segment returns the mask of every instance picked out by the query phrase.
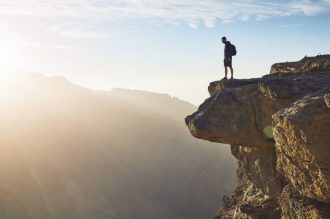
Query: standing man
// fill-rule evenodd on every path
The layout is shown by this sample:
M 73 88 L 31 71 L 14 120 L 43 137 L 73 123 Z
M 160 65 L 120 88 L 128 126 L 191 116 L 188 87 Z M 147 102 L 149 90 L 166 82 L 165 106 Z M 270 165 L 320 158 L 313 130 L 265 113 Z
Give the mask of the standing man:
M 228 42 L 226 38 L 227 37 L 222 37 L 222 41 L 225 45 L 224 52 L 224 61 L 225 73 L 225 77 L 222 79 L 227 79 L 227 75 L 228 71 L 227 67 L 229 67 L 231 72 L 231 78 L 229 79 L 233 79 L 233 75 L 232 60 L 232 53 L 231 49 L 232 45 L 229 40 Z

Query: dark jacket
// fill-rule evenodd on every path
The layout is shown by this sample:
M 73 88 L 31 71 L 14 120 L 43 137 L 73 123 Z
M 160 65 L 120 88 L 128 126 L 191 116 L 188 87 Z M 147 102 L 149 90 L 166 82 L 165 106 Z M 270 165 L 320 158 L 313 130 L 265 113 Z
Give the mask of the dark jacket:
M 228 41 L 225 43 L 224 54 L 225 59 L 231 58 L 232 57 L 231 54 L 231 50 L 230 52 L 231 46 L 231 45 L 230 41 Z

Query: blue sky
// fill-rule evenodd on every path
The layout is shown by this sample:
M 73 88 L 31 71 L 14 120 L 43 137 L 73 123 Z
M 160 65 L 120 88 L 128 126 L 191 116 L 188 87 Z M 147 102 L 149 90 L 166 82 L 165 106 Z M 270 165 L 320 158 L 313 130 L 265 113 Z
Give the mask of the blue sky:
M 8 70 L 30 71 L 50 75 L 61 75 L 74 82 L 90 88 L 108 90 L 114 87 L 120 87 L 146 90 L 170 94 L 191 102 L 197 105 L 208 97 L 207 90 L 208 83 L 223 77 L 223 46 L 220 42 L 221 36 L 226 36 L 237 47 L 238 53 L 233 62 L 236 78 L 244 78 L 259 77 L 268 73 L 271 65 L 276 62 L 298 60 L 304 57 L 330 53 L 329 37 L 330 33 L 330 0 L 286 0 L 274 1 L 238 0 L 234 2 L 218 0 L 170 0 L 166 1 L 136 0 L 65 0 L 10 0 L 0 0 L 0 59 L 2 59 L 2 73 Z

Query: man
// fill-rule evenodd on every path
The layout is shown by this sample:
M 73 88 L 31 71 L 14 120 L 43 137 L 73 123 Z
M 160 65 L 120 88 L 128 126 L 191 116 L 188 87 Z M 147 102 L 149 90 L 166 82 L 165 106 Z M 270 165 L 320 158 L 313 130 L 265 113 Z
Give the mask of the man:
M 233 73 L 232 62 L 231 45 L 230 41 L 227 41 L 226 37 L 222 37 L 222 41 L 225 45 L 224 52 L 224 61 L 225 73 L 225 77 L 222 79 L 227 79 L 228 69 L 227 69 L 229 66 L 231 73 L 231 78 L 229 79 L 233 79 Z

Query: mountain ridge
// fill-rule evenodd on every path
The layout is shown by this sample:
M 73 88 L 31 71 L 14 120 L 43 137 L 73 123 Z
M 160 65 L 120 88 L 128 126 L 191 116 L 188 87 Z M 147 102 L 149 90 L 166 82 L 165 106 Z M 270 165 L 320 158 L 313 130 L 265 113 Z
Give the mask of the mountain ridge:
M 0 135 L 0 188 L 1 218 L 18 219 L 68 218 L 72 219 L 89 218 L 197 218 L 210 217 L 217 209 L 216 201 L 219 193 L 224 193 L 233 189 L 233 175 L 229 170 L 234 168 L 235 164 L 229 156 L 229 150 L 215 145 L 193 140 L 178 117 L 195 108 L 183 101 L 180 106 L 168 96 L 160 95 L 159 101 L 148 104 L 172 109 L 157 113 L 157 107 L 149 111 L 149 106 L 143 106 L 144 102 L 151 102 L 140 95 L 136 96 L 139 101 L 132 104 L 128 101 L 121 101 L 118 96 L 114 97 L 107 91 L 96 91 L 72 85 L 65 78 L 40 77 L 26 79 L 17 84 L 23 86 L 4 94 L 11 98 L 0 99 L 0 117 L 2 128 Z M 164 96 L 171 104 L 164 104 Z M 178 109 L 175 115 L 173 109 Z M 135 96 L 131 93 L 130 99 Z

